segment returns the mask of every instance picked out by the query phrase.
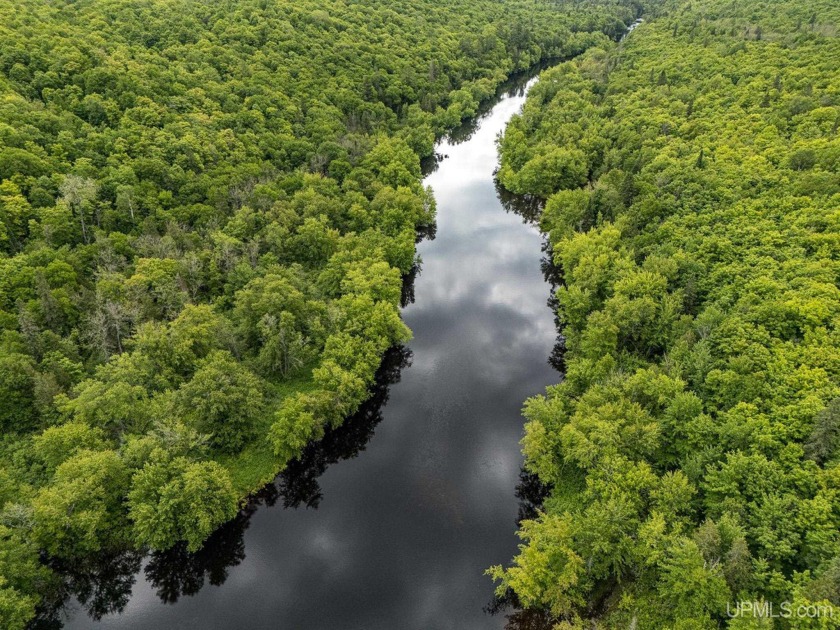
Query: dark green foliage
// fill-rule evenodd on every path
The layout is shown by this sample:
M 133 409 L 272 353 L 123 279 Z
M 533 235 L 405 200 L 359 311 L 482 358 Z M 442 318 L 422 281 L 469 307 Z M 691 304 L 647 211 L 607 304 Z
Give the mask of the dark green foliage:
M 806 456 L 820 464 L 824 464 L 835 457 L 840 447 L 840 399 L 833 399 L 827 407 L 816 415 L 811 433 L 804 445 Z
M 0 424 L 5 432 L 17 429 L 30 429 L 34 418 L 34 362 L 30 356 L 20 353 L 11 353 L 0 356 L 0 398 L 4 402 L 0 408 Z
M 254 421 L 264 409 L 263 385 L 249 370 L 236 361 L 230 353 L 223 351 L 215 351 L 199 362 L 192 378 L 175 393 L 175 414 L 183 419 L 198 432 L 211 435 L 212 445 L 222 450 L 237 451 L 254 437 Z

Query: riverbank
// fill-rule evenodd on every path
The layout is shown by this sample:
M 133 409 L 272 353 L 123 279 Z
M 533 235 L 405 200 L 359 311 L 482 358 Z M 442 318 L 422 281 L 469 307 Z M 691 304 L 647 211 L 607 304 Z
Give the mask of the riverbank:
M 493 177 L 497 135 L 523 102 L 529 81 L 516 83 L 469 129 L 437 144 L 437 166 L 423 181 L 435 189 L 438 202 L 437 232 L 417 246 L 422 265 L 404 298 L 403 319 L 415 334 L 405 350 L 389 360 L 373 404 L 313 445 L 244 510 L 242 516 L 213 536 L 199 553 L 152 553 L 114 582 L 133 584 L 115 614 L 106 615 L 94 625 L 102 629 L 139 630 L 151 627 L 226 629 L 246 619 L 250 629 L 275 629 L 279 618 L 289 626 L 311 628 L 364 627 L 372 630 L 450 628 L 473 630 L 504 627 L 504 618 L 483 612 L 492 599 L 492 586 L 483 574 L 485 566 L 517 549 L 513 529 L 521 507 L 514 493 L 521 467 L 519 401 L 558 378 L 545 356 L 556 336 L 553 314 L 545 304 L 551 290 L 541 271 L 541 237 L 535 226 L 506 211 L 498 199 Z M 94 624 L 81 610 L 66 622 L 67 630 L 87 628 Z
M 838 464 L 837 426 L 840 366 L 837 330 L 840 296 L 835 282 L 838 259 L 836 220 L 840 181 L 836 176 L 838 70 L 837 8 L 824 2 L 781 3 L 771 18 L 757 3 L 704 0 L 646 21 L 615 53 L 594 52 L 548 71 L 502 139 L 500 179 L 510 188 L 546 199 L 542 221 L 564 275 L 557 302 L 567 346 L 565 380 L 526 402 L 527 427 L 523 445 L 528 470 L 552 489 L 541 513 L 521 526 L 524 543 L 510 568 L 495 567 L 492 574 L 523 603 L 577 627 L 741 627 L 732 601 L 788 602 L 786 607 L 823 614 L 836 604 L 838 513 L 834 510 Z M 790 627 L 831 621 L 793 618 Z

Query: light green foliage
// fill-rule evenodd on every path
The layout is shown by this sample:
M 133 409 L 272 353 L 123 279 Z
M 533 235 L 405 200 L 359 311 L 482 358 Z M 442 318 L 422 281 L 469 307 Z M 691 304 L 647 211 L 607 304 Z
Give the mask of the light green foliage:
M 72 414 L 77 421 L 105 429 L 116 435 L 128 432 L 142 431 L 146 428 L 149 410 L 148 393 L 144 387 L 127 383 L 123 381 L 103 381 L 90 379 L 81 383 L 74 390 L 75 397 L 66 401 L 62 406 L 62 410 Z
M 324 420 L 317 417 L 317 396 L 299 394 L 286 399 L 277 414 L 275 422 L 270 429 L 269 436 L 273 446 L 274 453 L 282 463 L 286 463 L 301 451 L 311 440 L 316 439 L 323 433 Z
M 180 540 L 186 541 L 189 550 L 195 551 L 218 526 L 234 516 L 238 508 L 238 498 L 233 489 L 228 472 L 216 462 L 192 462 L 183 457 L 169 459 L 164 457 L 159 461 L 151 461 L 133 476 L 128 497 L 129 515 L 132 521 L 134 539 L 140 544 L 147 545 L 155 549 L 167 549 Z
M 560 188 L 568 189 L 583 185 L 587 181 L 588 169 L 585 156 L 580 150 L 555 147 L 542 154 L 536 155 L 529 160 L 516 175 L 515 181 L 510 181 L 511 191 L 519 193 L 530 193 L 545 196 Z
M 81 450 L 98 451 L 103 450 L 107 447 L 102 431 L 92 427 L 82 422 L 75 421 L 47 429 L 42 433 L 34 437 L 32 443 L 32 451 L 35 457 L 39 459 L 50 473 L 54 473 L 58 466 Z
M 499 596 L 508 587 L 513 588 L 525 606 L 548 606 L 553 614 L 559 616 L 570 615 L 582 601 L 579 582 L 584 573 L 584 561 L 573 549 L 574 525 L 569 517 L 553 515 L 534 521 L 523 521 L 519 535 L 527 544 L 520 545 L 521 554 L 515 560 L 517 566 L 504 570 L 498 565 L 487 572 L 498 580 L 504 578 L 504 582 L 499 588 Z
M 494 569 L 494 576 L 530 604 L 611 628 L 665 628 L 758 627 L 726 617 L 726 604 L 742 600 L 840 602 L 833 586 L 840 551 L 837 477 L 840 295 L 836 285 L 840 256 L 838 235 L 840 86 L 837 4 L 821 0 L 778 3 L 668 0 L 622 44 L 546 70 L 501 140 L 500 182 L 512 190 L 547 198 L 542 222 L 565 280 L 557 295 L 567 349 L 565 382 L 526 403 L 527 426 L 523 446 L 528 468 L 554 488 L 539 519 L 522 527 L 526 543 L 511 569 Z M 587 182 L 562 177 L 570 151 L 582 152 Z M 574 554 L 584 562 L 574 583 L 565 565 L 551 566 L 552 554 Z M 558 522 L 569 523 L 570 532 L 552 544 L 534 533 L 553 530 Z M 826 619 L 793 621 L 789 627 L 835 627 Z M 560 606 L 546 584 L 557 584 L 571 606 Z
M 21 193 L 20 188 L 12 181 L 5 180 L 0 183 L 0 245 L 6 251 L 13 252 L 18 250 L 27 236 L 28 221 L 33 213 L 29 202 Z
M 107 548 L 125 535 L 123 493 L 129 478 L 129 472 L 117 453 L 113 451 L 91 451 L 83 450 L 58 466 L 51 484 L 41 489 L 32 503 L 35 524 L 34 535 L 38 543 L 50 553 L 77 557 Z

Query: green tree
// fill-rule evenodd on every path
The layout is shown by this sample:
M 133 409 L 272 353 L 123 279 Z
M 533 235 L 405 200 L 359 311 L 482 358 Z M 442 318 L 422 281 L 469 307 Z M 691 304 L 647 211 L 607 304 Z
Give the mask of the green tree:
M 58 466 L 51 484 L 41 489 L 33 501 L 34 535 L 39 544 L 51 554 L 70 558 L 79 557 L 105 549 L 123 540 L 125 535 L 125 512 L 123 504 L 124 489 L 129 480 L 129 472 L 117 453 L 113 451 L 92 451 L 82 450 Z
M 253 438 L 255 421 L 264 408 L 263 386 L 258 378 L 227 351 L 214 351 L 198 363 L 198 368 L 192 378 L 179 389 L 176 396 L 176 406 L 179 414 L 200 432 L 212 435 L 212 442 L 215 447 L 227 451 L 237 451 Z
M 129 515 L 133 523 L 133 532 L 137 542 L 155 549 L 167 549 L 179 541 L 186 541 L 189 551 L 196 551 L 210 534 L 220 525 L 234 516 L 238 508 L 238 498 L 233 488 L 228 472 L 216 462 L 191 462 L 182 456 L 171 460 L 165 457 L 158 461 L 151 461 L 133 476 L 128 497 Z
M 39 561 L 38 550 L 34 543 L 19 531 L 0 525 L 0 625 L 10 630 L 23 630 L 34 615 L 38 601 L 37 592 L 54 587 L 49 570 Z
M 32 452 L 44 465 L 51 474 L 64 462 L 74 456 L 81 451 L 101 451 L 107 448 L 103 432 L 84 423 L 76 421 L 53 427 L 48 428 L 40 434 L 33 437 L 32 444 Z
M 24 430 L 31 428 L 34 419 L 34 397 L 33 362 L 30 356 L 19 353 L 0 354 L 0 400 L 4 401 L 0 409 L 0 425 L 5 431 Z
M 32 215 L 32 211 L 28 200 L 23 196 L 19 187 L 11 181 L 5 180 L 0 183 L 0 244 L 6 252 L 15 252 L 19 250 L 27 235 L 28 222 Z

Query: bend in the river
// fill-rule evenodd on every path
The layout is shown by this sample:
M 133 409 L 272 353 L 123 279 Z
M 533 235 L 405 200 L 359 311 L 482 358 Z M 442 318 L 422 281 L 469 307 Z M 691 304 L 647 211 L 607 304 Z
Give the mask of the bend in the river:
M 438 206 L 436 237 L 419 245 L 423 271 L 406 284 L 404 317 L 415 336 L 407 348 L 393 349 L 385 359 L 373 397 L 353 419 L 310 448 L 236 520 L 224 527 L 195 555 L 180 549 L 148 556 L 126 555 L 92 568 L 65 572 L 76 597 L 68 607 L 65 628 L 190 629 L 393 630 L 484 629 L 504 627 L 504 615 L 490 616 L 484 609 L 492 601 L 493 585 L 483 570 L 514 555 L 520 502 L 513 492 L 520 478 L 521 402 L 559 378 L 545 356 L 557 337 L 554 316 L 545 301 L 550 292 L 541 268 L 542 237 L 531 221 L 504 209 L 492 177 L 497 163 L 496 138 L 512 115 L 521 108 L 526 94 L 524 80 L 514 84 L 480 117 L 437 146 L 441 157 L 425 182 L 434 188 Z

